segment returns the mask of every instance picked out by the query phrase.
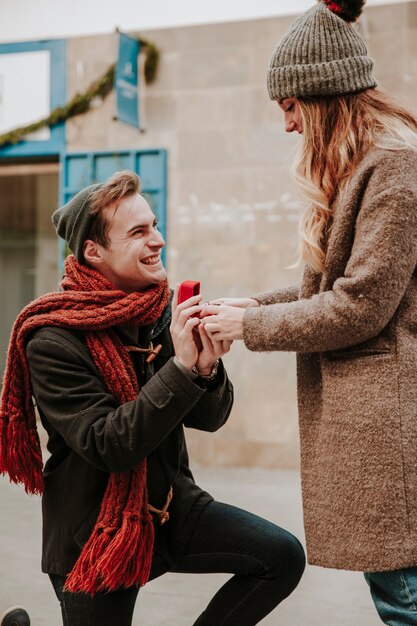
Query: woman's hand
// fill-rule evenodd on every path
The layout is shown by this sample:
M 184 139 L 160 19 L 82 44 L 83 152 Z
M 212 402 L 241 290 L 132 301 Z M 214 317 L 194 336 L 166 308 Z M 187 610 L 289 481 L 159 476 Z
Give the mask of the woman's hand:
M 237 306 L 217 305 L 209 305 L 203 306 L 201 314 L 201 323 L 212 341 L 232 341 L 238 339 L 243 339 L 243 317 L 246 309 Z
M 219 298 L 209 302 L 209 304 L 214 305 L 223 305 L 221 304 L 242 308 L 255 307 L 259 307 L 259 302 L 252 298 Z
M 178 360 L 189 370 L 196 364 L 199 357 L 199 349 L 194 338 L 194 332 L 199 337 L 197 329 L 200 323 L 199 317 L 193 317 L 202 311 L 201 303 L 202 295 L 195 296 L 178 305 L 178 285 L 174 293 L 172 308 L 172 320 L 170 326 L 170 331 L 173 342 L 175 354 Z

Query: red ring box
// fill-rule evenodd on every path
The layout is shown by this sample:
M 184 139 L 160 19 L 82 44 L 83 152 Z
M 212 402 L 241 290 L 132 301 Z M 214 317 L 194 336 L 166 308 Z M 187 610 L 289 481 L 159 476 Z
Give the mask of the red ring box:
M 178 305 L 191 297 L 200 294 L 200 282 L 198 281 L 186 280 L 180 284 L 178 294 Z

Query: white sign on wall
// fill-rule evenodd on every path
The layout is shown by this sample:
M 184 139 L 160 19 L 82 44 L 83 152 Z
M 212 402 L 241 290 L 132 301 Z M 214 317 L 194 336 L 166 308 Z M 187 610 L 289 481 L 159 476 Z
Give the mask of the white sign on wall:
M 35 51 L 33 52 L 25 52 L 0 54 L 0 134 L 4 133 L 18 127 L 25 126 L 49 115 L 50 111 L 50 51 Z M 27 135 L 25 139 L 43 141 L 50 139 L 50 128 L 44 128 L 37 132 Z

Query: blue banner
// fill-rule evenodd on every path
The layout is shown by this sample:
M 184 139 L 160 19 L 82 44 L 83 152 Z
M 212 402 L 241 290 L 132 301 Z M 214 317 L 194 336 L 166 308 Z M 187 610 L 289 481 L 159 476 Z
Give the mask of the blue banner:
M 127 123 L 139 128 L 138 83 L 138 57 L 140 49 L 140 43 L 138 40 L 119 32 L 119 53 L 115 77 L 116 99 L 116 118 Z

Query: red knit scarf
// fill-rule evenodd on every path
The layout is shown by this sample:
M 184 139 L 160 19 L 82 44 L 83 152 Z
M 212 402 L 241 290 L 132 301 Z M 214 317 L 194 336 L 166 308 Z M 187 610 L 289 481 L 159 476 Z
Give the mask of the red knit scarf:
M 143 292 L 126 293 L 115 289 L 99 272 L 77 262 L 71 255 L 65 263 L 66 275 L 62 282 L 63 291 L 46 295 L 29 304 L 19 315 L 12 330 L 3 384 L 0 413 L 0 473 L 8 473 L 11 481 L 24 484 L 27 493 L 43 493 L 42 457 L 33 404 L 29 368 L 26 356 L 25 343 L 31 333 L 42 327 L 51 326 L 86 331 L 86 342 L 94 362 L 103 377 L 108 391 L 122 404 L 135 399 L 139 391 L 136 376 L 127 351 L 111 328 L 126 323 L 146 325 L 157 321 L 168 303 L 169 289 L 166 281 Z M 152 559 L 153 537 L 153 522 L 147 506 L 146 461 L 142 461 L 135 469 L 128 472 L 110 474 L 100 513 L 91 535 L 66 581 L 66 589 L 73 592 L 86 592 L 92 595 L 98 591 L 112 591 L 118 588 L 144 585 L 148 578 Z

